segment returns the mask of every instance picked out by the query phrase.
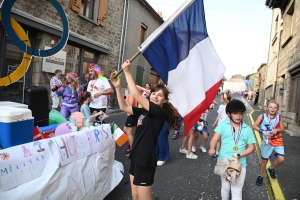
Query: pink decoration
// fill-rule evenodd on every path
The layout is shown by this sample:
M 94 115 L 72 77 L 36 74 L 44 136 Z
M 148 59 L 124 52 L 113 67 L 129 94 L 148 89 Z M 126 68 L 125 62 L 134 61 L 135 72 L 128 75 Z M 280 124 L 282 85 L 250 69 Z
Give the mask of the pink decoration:
M 84 117 L 84 115 L 80 112 L 76 112 L 72 113 L 71 117 L 75 119 L 75 125 L 79 128 L 83 127 L 82 126 L 82 124 Z
M 70 133 L 72 132 L 72 130 L 68 123 L 63 123 L 59 125 L 58 125 L 56 129 L 55 130 L 55 135 L 53 136 L 58 136 Z

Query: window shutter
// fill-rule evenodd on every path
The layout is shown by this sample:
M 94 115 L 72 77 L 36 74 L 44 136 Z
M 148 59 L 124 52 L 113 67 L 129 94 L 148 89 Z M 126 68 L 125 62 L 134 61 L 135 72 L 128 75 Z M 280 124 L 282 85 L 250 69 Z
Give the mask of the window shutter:
M 80 13 L 81 4 L 81 0 L 70 0 L 70 8 L 74 11 L 78 13 Z
M 108 0 L 100 0 L 99 5 L 98 16 L 97 20 L 99 25 L 100 24 L 101 26 L 105 26 L 106 19 L 107 5 Z

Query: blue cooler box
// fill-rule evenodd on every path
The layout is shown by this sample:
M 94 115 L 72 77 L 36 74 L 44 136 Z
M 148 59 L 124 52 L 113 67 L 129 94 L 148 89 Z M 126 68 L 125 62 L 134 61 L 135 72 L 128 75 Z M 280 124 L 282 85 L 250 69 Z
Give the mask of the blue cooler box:
M 34 119 L 32 116 L 31 110 L 22 108 L 11 107 L 7 106 L 3 107 L 4 106 L 0 106 L 0 146 L 3 148 L 8 148 L 14 146 L 19 145 L 33 141 L 33 135 Z

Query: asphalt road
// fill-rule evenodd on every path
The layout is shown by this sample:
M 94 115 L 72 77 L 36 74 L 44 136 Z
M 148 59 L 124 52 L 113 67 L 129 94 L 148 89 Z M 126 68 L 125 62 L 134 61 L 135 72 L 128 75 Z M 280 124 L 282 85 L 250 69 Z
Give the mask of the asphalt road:
M 172 138 L 174 131 L 170 131 L 169 138 L 171 160 L 161 167 L 157 167 L 155 177 L 155 181 L 153 185 L 153 193 L 152 198 L 155 200 L 166 200 L 170 199 L 179 200 L 199 200 L 213 200 L 221 199 L 220 191 L 221 185 L 220 177 L 214 174 L 213 172 L 216 161 L 212 160 L 208 153 L 203 153 L 198 148 L 202 139 L 200 136 L 197 142 L 197 151 L 198 159 L 192 160 L 185 158 L 185 155 L 178 152 L 182 142 L 183 136 L 183 126 L 180 132 L 180 137 L 174 141 Z M 257 177 L 259 166 L 259 160 L 256 152 L 255 152 L 247 157 L 247 171 L 245 183 L 243 189 L 243 200 L 249 200 L 253 199 L 258 200 L 265 200 L 269 199 L 267 187 L 265 183 L 260 187 L 255 185 L 255 181 Z M 116 147 L 115 159 L 123 163 L 125 171 L 123 180 L 120 183 L 104 200 L 116 200 L 131 199 L 131 194 L 128 170 L 130 160 L 124 156 L 124 152 L 128 145 L 124 145 L 121 147 Z M 213 134 L 213 130 L 211 126 L 216 118 L 218 106 L 209 113 L 207 120 L 209 125 L 208 130 L 209 134 L 209 139 L 205 146 L 209 150 L 209 142 Z M 118 113 L 110 115 L 106 122 L 115 122 L 119 127 L 123 127 L 126 117 L 126 113 Z M 249 120 L 246 114 L 244 116 L 244 122 L 250 124 Z M 219 102 L 219 96 L 215 99 Z M 246 112 L 249 113 L 248 107 Z

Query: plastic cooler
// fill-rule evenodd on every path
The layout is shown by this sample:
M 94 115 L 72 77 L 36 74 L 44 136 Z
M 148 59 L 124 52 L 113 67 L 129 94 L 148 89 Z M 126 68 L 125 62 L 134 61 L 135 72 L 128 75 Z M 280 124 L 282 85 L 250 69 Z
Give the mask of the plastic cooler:
M 7 148 L 18 145 L 30 142 L 34 141 L 33 140 L 33 135 L 34 119 L 32 116 L 31 110 L 28 109 L 4 106 L 0 106 L 0 146 L 3 148 Z
M 0 107 L 6 106 L 20 108 L 28 109 L 28 105 L 14 102 L 8 101 L 0 101 Z

